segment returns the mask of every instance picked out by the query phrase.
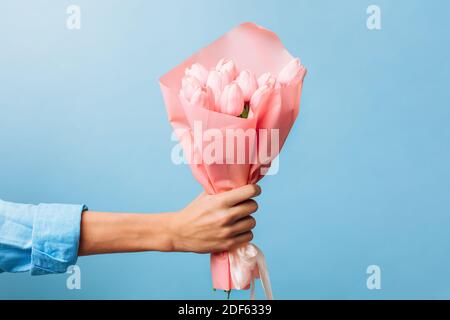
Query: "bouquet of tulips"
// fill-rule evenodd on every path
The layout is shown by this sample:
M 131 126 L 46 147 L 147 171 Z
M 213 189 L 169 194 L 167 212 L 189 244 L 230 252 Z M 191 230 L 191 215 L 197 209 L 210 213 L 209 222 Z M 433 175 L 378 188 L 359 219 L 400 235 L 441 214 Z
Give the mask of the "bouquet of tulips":
M 301 82 L 306 72 L 305 68 L 301 64 L 299 59 L 294 59 L 287 64 L 276 77 L 269 72 L 264 73 L 257 78 L 250 70 L 243 70 L 239 72 L 233 60 L 222 58 L 213 70 L 209 70 L 199 63 L 194 64 L 185 70 L 185 75 L 181 81 L 180 99 L 183 99 L 185 104 L 189 104 L 193 106 L 205 108 L 209 110 L 242 118 L 250 118 L 256 116 L 258 112 L 276 90 L 280 90 L 281 86 Z
M 270 167 L 278 155 L 298 114 L 303 80 L 307 72 L 298 59 L 292 57 L 273 32 L 251 23 L 246 23 L 237 27 L 175 68 L 160 79 L 160 83 L 170 121 L 181 143 L 183 150 L 194 176 L 210 195 L 230 190 L 251 183 L 256 183 L 267 174 Z M 211 255 L 211 269 L 214 288 L 229 291 L 233 289 L 242 290 L 251 288 L 253 298 L 254 278 L 260 278 L 267 299 L 273 298 L 266 262 L 263 254 L 259 248 L 253 244 L 247 244 L 231 251 Z

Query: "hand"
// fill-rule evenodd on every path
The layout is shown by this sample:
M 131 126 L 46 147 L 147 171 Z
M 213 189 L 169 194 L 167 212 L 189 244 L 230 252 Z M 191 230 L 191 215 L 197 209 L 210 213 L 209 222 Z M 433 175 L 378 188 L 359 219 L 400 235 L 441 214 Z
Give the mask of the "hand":
M 257 203 L 252 198 L 257 196 L 262 192 L 257 185 L 248 185 L 237 189 L 217 195 L 201 195 L 183 210 L 173 213 L 138 214 L 85 211 L 82 215 L 80 230 L 79 255 L 87 255 L 107 253 L 149 251 L 175 251 L 205 253 L 226 251 L 234 247 L 252 240 L 253 236 L 251 231 L 256 225 L 255 219 L 249 215 L 257 211 Z
M 256 212 L 258 207 L 256 201 L 250 198 L 258 196 L 261 192 L 260 186 L 255 185 L 249 185 L 216 195 L 212 195 L 202 194 L 184 209 L 176 213 L 169 214 L 168 228 L 172 242 L 172 247 L 170 251 L 175 251 L 205 253 L 226 251 L 245 243 L 250 242 L 253 238 L 253 234 L 251 230 L 256 226 L 256 220 L 249 215 Z

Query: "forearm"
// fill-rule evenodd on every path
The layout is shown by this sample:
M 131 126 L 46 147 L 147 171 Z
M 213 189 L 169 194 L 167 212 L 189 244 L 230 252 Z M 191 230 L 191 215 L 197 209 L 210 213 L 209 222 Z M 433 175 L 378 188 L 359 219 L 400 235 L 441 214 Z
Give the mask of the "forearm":
M 257 222 L 250 215 L 257 210 L 257 203 L 250 199 L 260 194 L 260 187 L 249 185 L 216 195 L 203 194 L 183 209 L 177 212 L 160 214 L 139 214 L 96 212 L 88 211 L 84 205 L 51 204 L 27 205 L 7 202 L 0 200 L 0 227 L 1 231 L 0 244 L 0 271 L 15 272 L 29 271 L 33 275 L 64 273 L 70 265 L 75 264 L 78 256 L 109 253 L 149 251 L 169 251 L 207 253 L 226 251 L 252 240 L 253 235 L 251 231 Z
M 78 253 L 80 256 L 109 253 L 151 251 L 172 251 L 172 241 L 170 233 L 170 213 L 166 214 L 139 214 L 96 212 L 86 211 L 82 214 L 81 225 L 81 233 Z
M 186 207 L 178 212 L 158 214 L 143 214 L 115 213 L 84 211 L 81 217 L 81 223 L 78 256 L 108 253 L 152 251 L 172 251 L 206 253 L 226 251 L 239 245 L 251 241 L 253 237 L 251 230 L 256 226 L 255 218 L 249 216 L 257 210 L 257 203 L 250 199 L 257 196 L 261 193 L 259 186 L 249 185 L 214 196 L 203 194 Z

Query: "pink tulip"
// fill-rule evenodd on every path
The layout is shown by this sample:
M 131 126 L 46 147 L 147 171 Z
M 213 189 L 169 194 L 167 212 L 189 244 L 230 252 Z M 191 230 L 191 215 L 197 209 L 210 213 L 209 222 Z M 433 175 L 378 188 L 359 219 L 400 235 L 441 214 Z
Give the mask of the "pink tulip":
M 204 66 L 199 63 L 195 63 L 195 64 L 191 66 L 191 68 L 186 69 L 185 73 L 188 77 L 189 76 L 196 78 L 200 83 L 203 87 L 206 83 L 208 75 L 208 71 Z
M 184 76 L 182 80 L 182 86 L 181 91 L 184 96 L 186 100 L 190 101 L 192 96 L 197 89 L 201 87 L 201 83 L 195 78 L 191 76 Z
M 274 87 L 276 83 L 276 80 L 274 76 L 269 72 L 262 74 L 258 79 L 258 86 L 260 87 L 264 87 L 262 86 L 266 85 L 270 87 Z
M 199 88 L 195 91 L 190 100 L 191 104 L 197 107 L 200 107 L 208 109 L 213 109 L 214 107 L 214 96 L 211 89 L 206 87 L 202 87 L 204 88 Z
M 248 102 L 249 102 L 254 92 L 258 89 L 258 85 L 257 81 L 255 77 L 250 71 L 246 70 L 240 73 L 236 79 L 236 83 L 240 86 L 244 95 L 244 100 Z
M 218 63 L 216 67 L 217 72 L 218 71 L 227 78 L 227 84 L 231 83 L 236 77 L 237 75 L 237 70 L 235 65 L 233 61 L 229 59 L 221 59 Z
M 228 114 L 235 116 L 240 116 L 244 109 L 244 96 L 242 91 L 238 84 L 232 83 L 225 87 L 222 93 L 220 101 L 220 112 Z
M 223 80 L 221 75 L 218 71 L 214 70 L 209 73 L 206 84 L 206 86 L 212 90 L 214 97 L 215 105 L 218 106 L 220 102 L 220 98 L 222 91 L 223 87 L 222 82 L 223 84 Z
M 293 82 L 296 82 L 302 79 L 305 73 L 305 69 L 301 64 L 300 60 L 298 59 L 294 59 L 284 67 L 279 74 L 278 79 L 279 82 L 283 84 L 289 84 Z
M 269 99 L 273 91 L 273 87 L 267 86 L 269 85 L 265 85 L 256 90 L 256 91 L 251 98 L 250 105 L 250 107 L 253 112 L 257 112 L 257 110 L 261 108 L 261 106 L 265 104 Z

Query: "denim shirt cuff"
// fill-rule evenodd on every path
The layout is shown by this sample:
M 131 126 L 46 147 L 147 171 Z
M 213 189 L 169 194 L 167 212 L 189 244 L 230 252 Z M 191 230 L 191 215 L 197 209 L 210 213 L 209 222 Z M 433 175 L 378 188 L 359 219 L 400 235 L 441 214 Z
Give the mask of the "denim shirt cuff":
M 40 275 L 56 273 L 65 273 L 68 267 L 75 264 L 77 262 L 80 233 L 81 214 L 88 208 L 83 205 L 49 204 L 39 204 L 34 218 L 32 236 L 31 265 L 31 275 Z

